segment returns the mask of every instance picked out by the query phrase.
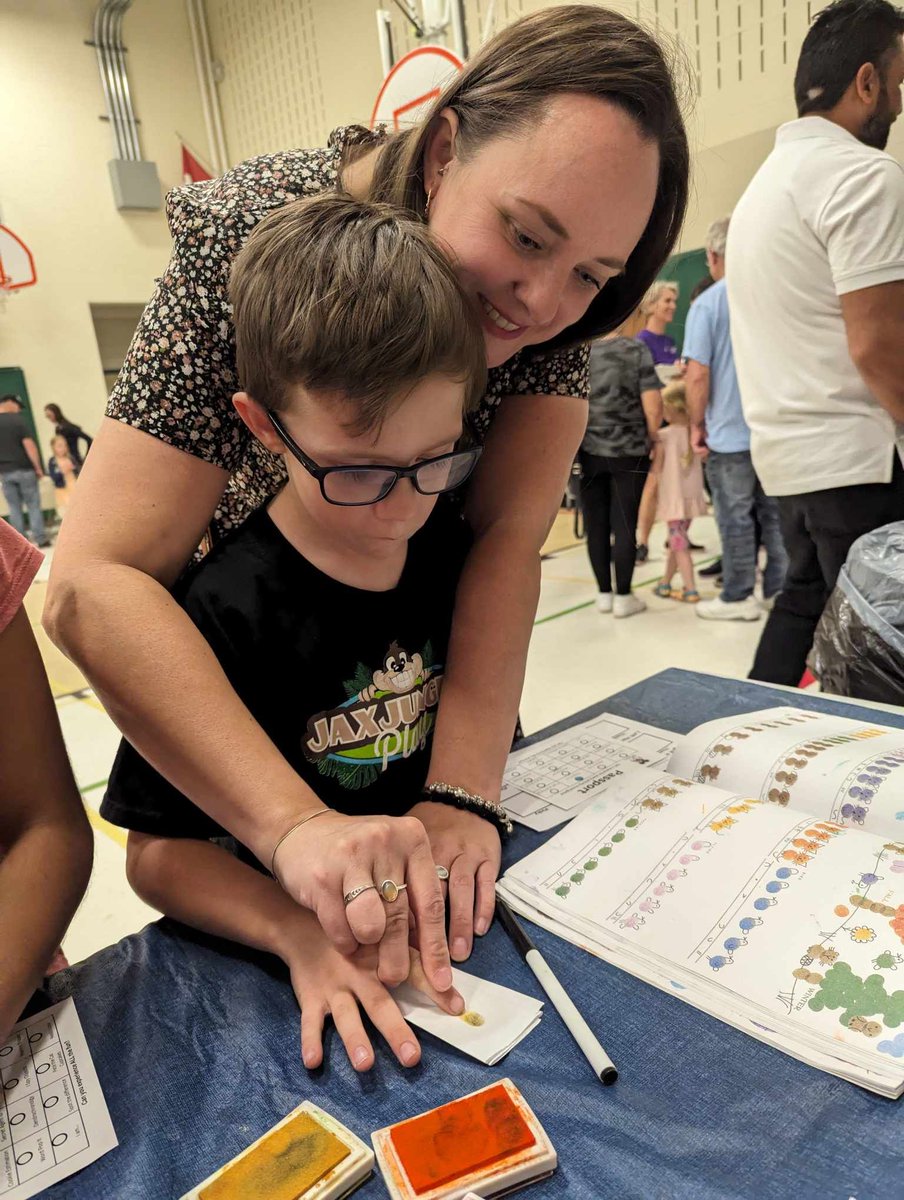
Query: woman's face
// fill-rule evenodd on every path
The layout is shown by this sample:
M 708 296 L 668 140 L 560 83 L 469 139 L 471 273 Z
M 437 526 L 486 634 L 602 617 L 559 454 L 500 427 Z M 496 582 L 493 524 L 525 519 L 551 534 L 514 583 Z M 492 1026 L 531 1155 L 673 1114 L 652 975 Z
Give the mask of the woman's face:
M 525 346 L 545 342 L 578 320 L 608 281 L 620 274 L 649 221 L 658 182 L 659 152 L 655 143 L 644 139 L 632 119 L 615 107 L 591 96 L 563 95 L 552 98 L 542 121 L 527 134 L 492 140 L 466 162 L 455 156 L 454 138 L 458 118 L 448 109 L 425 159 L 425 177 L 432 191 L 428 217 L 431 231 L 447 246 L 461 281 L 481 317 L 489 367 L 500 365 Z
M 56 417 L 53 411 L 49 407 L 45 407 L 44 412 L 45 417 L 52 422 L 56 424 Z
M 649 315 L 661 320 L 666 326 L 674 319 L 677 305 L 677 296 L 673 289 L 667 288 L 662 290 L 651 310 Z

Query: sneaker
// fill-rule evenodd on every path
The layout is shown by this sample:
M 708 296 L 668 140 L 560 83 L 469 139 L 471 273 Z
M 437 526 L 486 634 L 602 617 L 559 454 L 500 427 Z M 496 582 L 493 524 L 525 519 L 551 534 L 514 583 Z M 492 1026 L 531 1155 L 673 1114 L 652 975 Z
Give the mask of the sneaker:
M 649 550 L 647 544 L 638 544 L 636 550 L 635 561 L 639 564 L 645 563 L 648 559 L 649 555 Z
M 722 575 L 722 560 L 719 558 L 708 566 L 697 571 L 698 575 L 705 578 L 714 578 Z
M 720 596 L 698 604 L 696 610 L 697 616 L 709 620 L 735 620 L 752 621 L 760 619 L 763 611 L 758 601 L 752 596 L 741 601 L 727 602 Z
M 613 596 L 611 592 L 598 592 L 596 600 L 596 609 L 601 613 L 611 613 L 613 609 Z
M 615 595 L 613 605 L 613 614 L 615 618 L 623 618 L 632 616 L 640 613 L 646 611 L 647 607 L 644 601 L 630 593 L 626 595 Z

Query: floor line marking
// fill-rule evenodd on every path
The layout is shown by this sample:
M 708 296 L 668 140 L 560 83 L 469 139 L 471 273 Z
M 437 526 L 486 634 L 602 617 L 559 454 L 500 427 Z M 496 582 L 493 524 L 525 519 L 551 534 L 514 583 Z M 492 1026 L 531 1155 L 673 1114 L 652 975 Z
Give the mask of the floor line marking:
M 595 601 L 591 599 L 552 614 L 534 620 L 534 627 L 593 605 Z M 634 590 L 651 586 L 659 581 L 660 576 L 653 576 L 634 585 Z M 719 556 L 715 555 L 695 563 L 695 570 L 704 567 L 717 560 Z
M 92 808 L 86 805 L 85 811 L 90 823 L 94 828 L 103 833 L 122 848 L 125 849 L 127 844 L 127 832 L 111 824 Z

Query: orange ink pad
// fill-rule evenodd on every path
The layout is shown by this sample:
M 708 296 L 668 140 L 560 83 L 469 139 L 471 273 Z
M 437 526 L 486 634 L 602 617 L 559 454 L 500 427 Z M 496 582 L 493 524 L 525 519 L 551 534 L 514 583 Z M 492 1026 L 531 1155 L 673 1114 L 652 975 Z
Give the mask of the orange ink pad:
M 378 1163 L 392 1200 L 461 1200 L 474 1189 L 486 1200 L 512 1192 L 552 1174 L 557 1164 L 556 1152 L 540 1123 L 513 1082 L 507 1079 L 423 1114 L 375 1132 L 372 1137 Z
M 274 1127 L 185 1196 L 181 1200 L 343 1200 L 372 1174 L 374 1162 L 374 1153 L 349 1130 L 314 1104 L 305 1101 Z

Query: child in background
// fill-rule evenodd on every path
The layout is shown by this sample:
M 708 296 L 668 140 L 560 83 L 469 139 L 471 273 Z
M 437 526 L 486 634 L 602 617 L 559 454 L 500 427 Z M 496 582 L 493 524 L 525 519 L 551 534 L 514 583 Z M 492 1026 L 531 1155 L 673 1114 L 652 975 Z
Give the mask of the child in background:
M 663 578 L 654 590 L 656 595 L 695 604 L 700 598 L 696 585 L 688 533 L 691 520 L 706 513 L 707 509 L 704 492 L 701 459 L 693 453 L 690 443 L 685 384 L 677 380 L 670 383 L 663 391 L 663 414 L 668 426 L 658 431 L 659 444 L 653 467 L 659 481 L 658 517 L 668 524 L 668 551 Z M 683 587 L 680 591 L 672 589 L 672 580 L 676 570 L 680 572 Z
M 81 466 L 80 461 L 71 455 L 67 439 L 62 435 L 56 435 L 51 441 L 52 455 L 48 462 L 48 473 L 54 482 L 57 512 L 62 516 L 71 500 L 73 488 Z
M 0 931 L 0 1045 L 44 976 L 67 965 L 59 950 L 55 950 L 84 893 L 91 870 L 94 841 L 66 753 L 54 705 L 35 638 L 22 602 L 42 560 L 41 553 L 4 521 L 0 519 Z
M 241 384 L 234 408 L 262 446 L 286 462 L 286 485 L 177 583 L 173 595 L 199 629 L 240 698 L 317 799 L 340 813 L 402 816 L 422 803 L 458 579 L 471 539 L 458 505 L 442 495 L 464 484 L 480 452 L 459 447 L 464 417 L 483 394 L 486 355 L 481 327 L 446 258 L 423 226 L 391 208 L 325 195 L 281 207 L 258 224 L 234 263 L 230 285 Z M 323 1020 L 331 1013 L 355 1070 L 367 1070 L 375 1060 L 360 1005 L 406 1067 L 418 1062 L 421 1049 L 386 987 L 401 982 L 408 970 L 408 913 L 404 901 L 377 891 L 382 879 L 363 880 L 346 895 L 346 905 L 385 904 L 403 951 L 389 971 L 370 944 L 347 956 L 334 948 L 313 912 L 298 905 L 238 839 L 235 856 L 221 844 L 225 831 L 123 740 L 101 810 L 105 817 L 129 830 L 126 873 L 143 900 L 186 924 L 278 956 L 286 963 L 300 1005 L 303 1062 L 310 1068 L 321 1064 Z M 462 1012 L 463 1000 L 454 990 L 432 993 L 414 952 L 411 981 L 449 1012 Z M 498 855 L 499 809 L 455 813 L 481 835 L 491 821 Z M 394 880 L 391 845 L 383 880 Z M 269 866 L 278 878 L 276 853 Z

